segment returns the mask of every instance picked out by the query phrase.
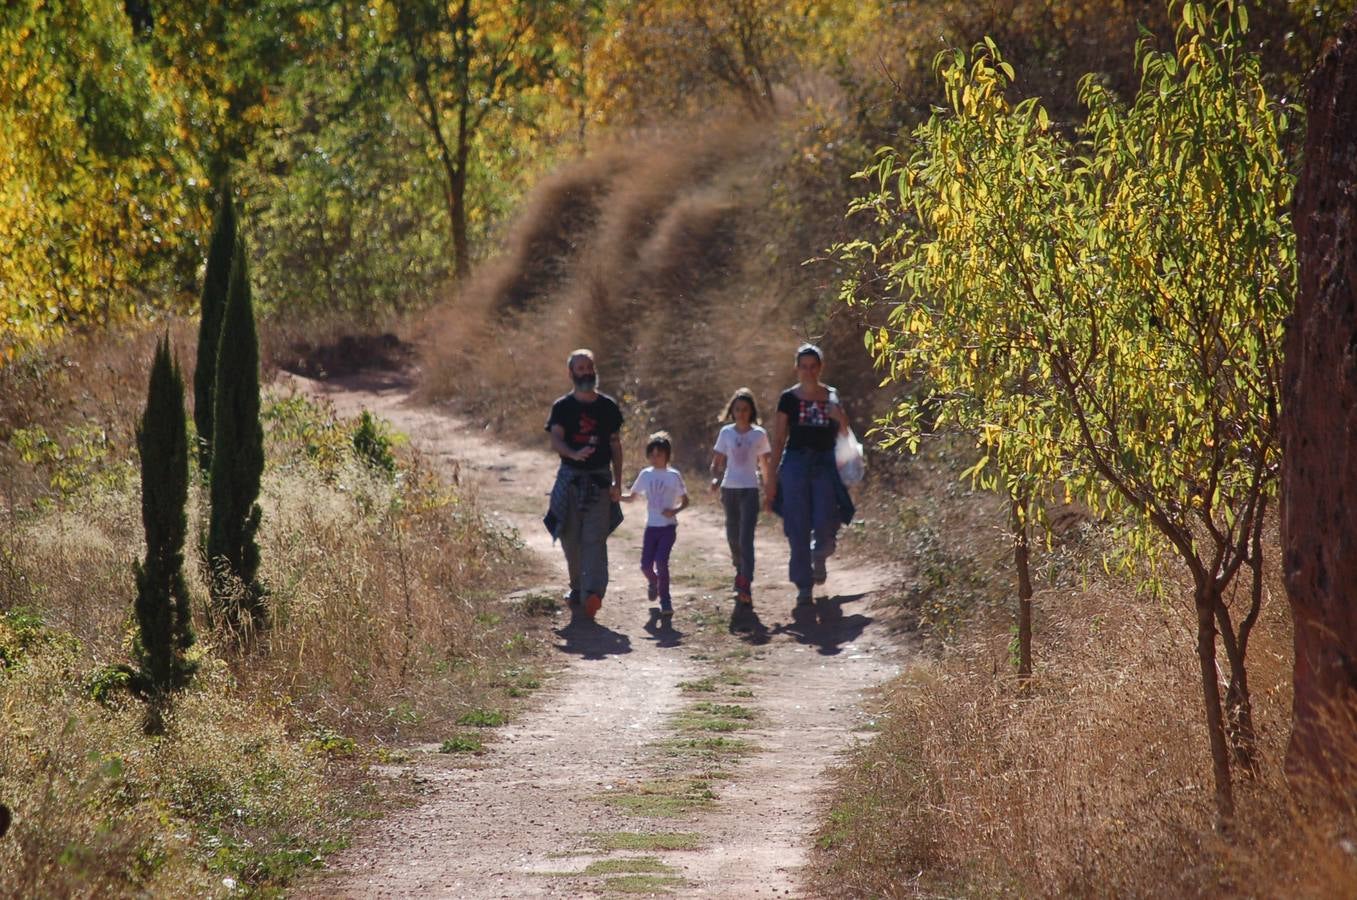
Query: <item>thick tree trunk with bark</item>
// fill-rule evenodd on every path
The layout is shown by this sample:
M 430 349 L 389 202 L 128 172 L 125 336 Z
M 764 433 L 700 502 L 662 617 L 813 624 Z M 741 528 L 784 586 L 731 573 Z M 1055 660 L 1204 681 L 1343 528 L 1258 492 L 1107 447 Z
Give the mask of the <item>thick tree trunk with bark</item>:
M 1312 76 L 1308 109 L 1308 132 L 1295 208 L 1300 279 L 1296 307 L 1287 335 L 1283 403 L 1282 536 L 1285 580 L 1293 616 L 1295 637 L 1293 728 L 1287 761 L 1289 772 L 1327 778 L 1343 778 L 1353 765 L 1357 741 L 1348 729 L 1332 730 L 1333 724 L 1351 722 L 1357 710 L 1357 13 L 1323 55 Z

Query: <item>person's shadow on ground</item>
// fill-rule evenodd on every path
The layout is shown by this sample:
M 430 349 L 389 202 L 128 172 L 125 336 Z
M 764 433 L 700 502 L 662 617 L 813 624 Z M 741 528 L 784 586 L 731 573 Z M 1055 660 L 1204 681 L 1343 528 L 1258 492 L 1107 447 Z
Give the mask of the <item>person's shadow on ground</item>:
M 732 612 L 727 630 L 745 643 L 756 646 L 769 643 L 770 633 L 767 626 L 763 623 L 753 605 L 737 602 Z
M 799 605 L 794 609 L 792 622 L 775 626 L 771 633 L 789 635 L 800 643 L 817 647 L 817 651 L 822 655 L 837 655 L 844 645 L 858 638 L 873 619 L 861 614 L 843 615 L 843 604 L 862 600 L 866 593 L 821 598 L 813 605 L 809 604 Z
M 570 622 L 553 632 L 562 640 L 555 647 L 562 652 L 576 654 L 586 660 L 601 660 L 608 657 L 632 652 L 630 638 L 626 635 L 612 630 L 583 614 L 580 610 L 572 609 Z
M 663 618 L 658 607 L 652 607 L 649 611 L 649 619 L 643 628 L 655 642 L 657 647 L 668 648 L 681 646 L 684 632 L 673 628 L 672 618 Z

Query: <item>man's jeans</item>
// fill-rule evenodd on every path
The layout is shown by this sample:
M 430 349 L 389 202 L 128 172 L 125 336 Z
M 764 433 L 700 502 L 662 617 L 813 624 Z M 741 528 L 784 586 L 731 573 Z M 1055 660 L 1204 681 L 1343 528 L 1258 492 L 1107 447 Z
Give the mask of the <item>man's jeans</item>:
M 565 553 L 571 590 L 582 601 L 592 593 L 604 597 L 608 583 L 608 565 L 606 540 L 609 533 L 611 502 L 610 494 L 611 470 L 580 470 L 561 465 L 556 481 L 565 488 L 566 498 L 563 520 L 557 533 Z

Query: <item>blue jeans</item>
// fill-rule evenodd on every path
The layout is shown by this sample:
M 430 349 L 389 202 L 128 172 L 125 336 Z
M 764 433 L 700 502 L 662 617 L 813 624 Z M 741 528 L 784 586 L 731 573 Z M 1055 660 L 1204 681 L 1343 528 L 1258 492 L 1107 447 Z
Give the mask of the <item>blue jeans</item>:
M 801 592 L 809 591 L 813 584 L 812 560 L 816 557 L 825 559 L 835 551 L 837 533 L 843 514 L 840 504 L 840 484 L 833 450 L 819 451 L 804 449 L 789 449 L 784 451 L 779 467 L 777 505 L 783 520 L 783 528 L 790 545 L 789 579 Z
M 584 471 L 562 465 L 558 471 L 558 488 L 565 491 L 562 521 L 556 534 L 564 550 L 572 593 L 582 600 L 592 593 L 604 597 L 608 584 L 608 561 L 606 541 L 611 529 L 609 488 L 611 480 L 610 470 Z

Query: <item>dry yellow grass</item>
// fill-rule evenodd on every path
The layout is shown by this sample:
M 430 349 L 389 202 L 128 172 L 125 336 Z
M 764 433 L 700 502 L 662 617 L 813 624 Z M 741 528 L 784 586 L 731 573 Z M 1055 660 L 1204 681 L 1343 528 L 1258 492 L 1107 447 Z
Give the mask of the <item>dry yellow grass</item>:
M 1256 780 L 1237 775 L 1240 816 L 1229 835 L 1212 830 L 1211 778 L 1189 613 L 1185 607 L 1136 595 L 1134 588 L 1099 579 L 1085 586 L 1050 590 L 1038 595 L 1038 676 L 1024 694 L 1012 673 L 1007 622 L 980 618 L 936 659 L 919 662 L 883 694 L 879 733 L 839 774 L 839 794 L 820 835 L 827 891 L 832 884 L 856 896 L 1352 896 L 1357 889 L 1357 865 L 1336 840 L 1354 824 L 1349 807 L 1299 809 L 1281 769 L 1290 716 L 1290 625 L 1284 597 L 1276 581 L 1248 657 L 1262 768 Z
M 361 810 L 363 772 L 381 744 L 414 737 L 443 738 L 458 714 L 472 708 L 512 709 L 520 674 L 543 663 L 526 614 L 500 602 L 507 574 L 520 568 L 520 549 L 512 537 L 487 526 L 467 489 L 435 475 L 416 452 L 398 448 L 400 475 L 392 481 L 355 457 L 350 438 L 353 426 L 326 407 L 287 398 L 269 399 L 261 545 L 272 625 L 246 653 L 207 621 L 205 588 L 193 543 L 206 518 L 200 488 L 191 490 L 187 573 L 194 598 L 199 674 L 178 700 L 163 738 L 142 734 L 142 706 L 117 688 L 112 665 L 129 661 L 134 560 L 142 551 L 138 477 L 128 458 L 133 418 L 139 411 L 151 339 L 136 334 L 119 343 L 65 343 L 40 365 L 4 377 L 35 392 L 5 402 L 4 438 L 16 427 L 39 428 L 64 444 L 69 423 L 98 428 L 109 436 L 78 458 L 62 453 L 27 463 L 7 443 L 0 524 L 0 800 L 14 808 L 16 822 L 0 846 L 0 880 L 9 896 L 206 896 L 229 893 L 227 881 L 256 890 L 277 887 L 344 840 L 343 829 Z
M 549 402 L 566 391 L 565 358 L 576 347 L 589 346 L 598 356 L 601 389 L 617 397 L 628 417 L 627 446 L 635 454 L 646 434 L 662 426 L 675 438 L 675 462 L 681 469 L 706 469 L 718 413 L 734 388 L 748 384 L 769 414 L 779 391 L 794 382 L 793 350 L 803 339 L 818 338 L 827 346 L 827 379 L 839 387 L 851 410 L 865 412 L 874 377 L 853 322 L 824 313 L 834 288 L 829 268 L 802 265 L 843 234 L 850 168 L 846 156 L 825 156 L 822 145 L 836 136 L 819 113 L 802 110 L 775 122 L 753 123 L 728 119 L 639 134 L 562 169 L 535 187 L 497 255 L 461 290 L 428 315 L 420 331 L 425 395 L 453 403 L 508 436 L 538 443 Z M 822 155 L 814 157 L 803 145 L 817 145 Z

